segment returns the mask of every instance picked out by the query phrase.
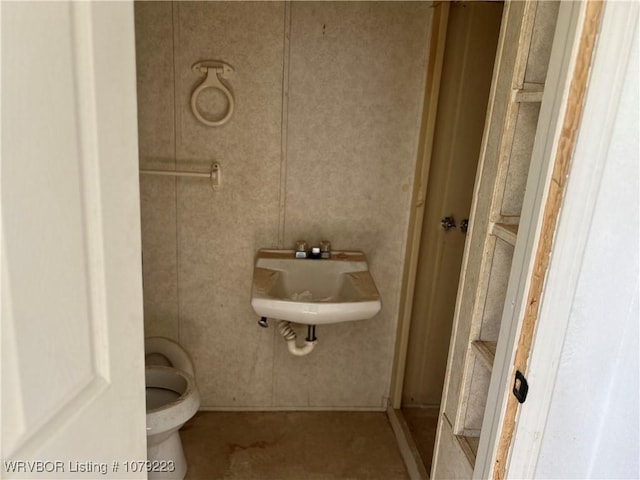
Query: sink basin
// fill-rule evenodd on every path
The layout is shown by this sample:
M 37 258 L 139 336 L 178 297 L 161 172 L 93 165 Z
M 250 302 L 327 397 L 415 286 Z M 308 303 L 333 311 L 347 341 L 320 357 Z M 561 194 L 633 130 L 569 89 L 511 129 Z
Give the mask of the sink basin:
M 254 269 L 251 304 L 254 310 L 259 316 L 289 321 L 300 324 L 317 325 L 369 319 L 376 315 L 382 308 L 380 296 L 369 270 L 365 255 L 357 251 L 333 251 L 330 259 L 295 259 L 293 250 L 277 250 L 261 249 L 258 253 Z

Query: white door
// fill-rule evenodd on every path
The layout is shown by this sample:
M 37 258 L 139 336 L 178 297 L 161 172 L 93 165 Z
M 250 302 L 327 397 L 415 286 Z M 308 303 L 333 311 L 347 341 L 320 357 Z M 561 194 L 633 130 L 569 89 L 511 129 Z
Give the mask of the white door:
M 133 8 L 132 3 L 1 2 L 2 67 L 2 165 L 1 176 L 2 246 L 1 454 L 3 478 L 146 478 L 137 465 L 124 463 L 146 459 L 141 263 L 137 153 L 135 66 Z

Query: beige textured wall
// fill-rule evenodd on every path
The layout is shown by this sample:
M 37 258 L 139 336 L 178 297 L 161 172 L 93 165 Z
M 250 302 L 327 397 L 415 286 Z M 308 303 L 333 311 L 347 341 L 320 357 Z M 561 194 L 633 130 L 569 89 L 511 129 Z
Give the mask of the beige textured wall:
M 163 335 L 178 340 L 193 357 L 204 408 L 268 409 L 273 408 L 381 408 L 388 394 L 413 170 L 416 150 L 430 19 L 429 4 L 422 2 L 292 2 L 136 2 L 136 24 L 141 168 L 207 170 L 214 159 L 222 165 L 224 188 L 213 193 L 206 180 L 141 176 L 145 331 L 147 335 Z M 383 311 L 372 320 L 319 327 L 317 348 L 302 359 L 290 355 L 275 328 L 261 329 L 249 304 L 254 254 L 261 247 L 289 247 L 300 237 L 312 243 L 327 238 L 335 249 L 361 249 L 366 253 L 383 301 Z M 188 98 L 198 79 L 189 67 L 203 58 L 228 61 L 237 70 L 230 80 L 236 99 L 236 111 L 230 123 L 214 129 L 200 125 L 190 111 Z

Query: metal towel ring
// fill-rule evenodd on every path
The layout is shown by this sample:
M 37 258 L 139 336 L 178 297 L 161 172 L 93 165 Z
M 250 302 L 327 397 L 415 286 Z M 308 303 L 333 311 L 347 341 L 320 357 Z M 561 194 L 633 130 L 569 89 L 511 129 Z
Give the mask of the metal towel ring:
M 202 61 L 192 65 L 192 71 L 205 78 L 193 91 L 191 97 L 191 108 L 194 115 L 200 122 L 208 126 L 216 127 L 223 125 L 229 121 L 234 111 L 235 104 L 233 95 L 229 89 L 221 79 L 228 76 L 234 71 L 232 67 L 224 62 L 216 61 Z M 228 107 L 226 112 L 223 117 L 217 120 L 210 120 L 204 117 L 197 108 L 197 99 L 201 92 L 208 88 L 212 88 L 220 90 L 226 96 L 228 103 Z

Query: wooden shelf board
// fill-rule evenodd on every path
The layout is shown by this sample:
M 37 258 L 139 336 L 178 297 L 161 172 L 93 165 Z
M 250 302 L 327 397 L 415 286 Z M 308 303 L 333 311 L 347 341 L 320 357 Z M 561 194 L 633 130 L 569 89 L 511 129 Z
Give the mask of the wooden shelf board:
M 459 435 L 455 435 L 455 438 L 472 468 L 475 464 L 478 447 L 478 437 L 470 437 Z
M 503 240 L 514 247 L 517 239 L 518 225 L 514 224 L 494 223 L 492 225 L 491 234 Z
M 521 89 L 514 89 L 512 92 L 513 97 L 513 101 L 519 103 L 541 102 L 544 91 L 544 84 L 529 83 L 525 83 Z
M 497 346 L 496 342 L 492 342 L 477 340 L 472 342 L 472 348 L 475 354 L 478 359 L 487 370 L 491 371 L 495 357 L 496 347 Z

